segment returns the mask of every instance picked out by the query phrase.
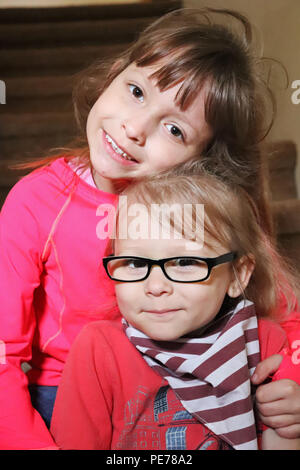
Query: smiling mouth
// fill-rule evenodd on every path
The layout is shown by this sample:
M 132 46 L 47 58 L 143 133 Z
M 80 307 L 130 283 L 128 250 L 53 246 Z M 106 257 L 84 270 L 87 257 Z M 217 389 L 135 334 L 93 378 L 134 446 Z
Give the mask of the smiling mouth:
M 106 140 L 111 146 L 114 151 L 115 152 L 121 157 L 128 161 L 131 161 L 135 163 L 139 163 L 134 158 L 130 156 L 120 148 L 112 138 L 106 133 L 105 134 L 105 138 Z

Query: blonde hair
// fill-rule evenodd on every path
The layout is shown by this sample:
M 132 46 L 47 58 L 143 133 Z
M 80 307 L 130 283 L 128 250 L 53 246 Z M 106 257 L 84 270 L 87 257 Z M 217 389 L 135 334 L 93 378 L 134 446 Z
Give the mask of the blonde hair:
M 229 185 L 214 175 L 206 172 L 192 174 L 181 172 L 177 170 L 170 170 L 156 177 L 150 177 L 134 182 L 123 191 L 122 195 L 127 196 L 128 204 L 135 203 L 140 203 L 144 205 L 150 210 L 151 204 L 204 204 L 205 213 L 204 226 L 205 240 L 214 240 L 237 254 L 237 258 L 233 263 L 233 268 L 244 255 L 256 264 L 249 283 L 244 292 L 245 296 L 255 303 L 259 316 L 275 316 L 282 295 L 286 296 L 290 309 L 294 300 L 293 290 L 296 286 L 293 274 L 286 262 L 280 255 L 270 239 L 262 229 L 257 208 L 254 202 L 242 187 Z M 110 242 L 107 253 L 114 248 Z

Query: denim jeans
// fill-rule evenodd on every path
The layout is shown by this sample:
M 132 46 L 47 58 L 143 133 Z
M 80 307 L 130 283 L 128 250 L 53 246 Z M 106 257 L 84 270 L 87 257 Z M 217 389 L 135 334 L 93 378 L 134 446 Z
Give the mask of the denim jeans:
M 57 391 L 57 386 L 46 386 L 31 384 L 29 386 L 29 390 L 33 407 L 37 410 L 45 422 L 48 429 L 49 429 L 55 400 Z

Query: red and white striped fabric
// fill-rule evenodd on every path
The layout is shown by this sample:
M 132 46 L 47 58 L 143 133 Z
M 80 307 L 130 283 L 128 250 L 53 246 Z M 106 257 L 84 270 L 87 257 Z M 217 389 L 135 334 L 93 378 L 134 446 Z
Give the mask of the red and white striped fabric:
M 201 337 L 185 337 L 171 342 L 167 341 L 154 341 L 133 327 L 123 320 L 126 334 L 130 340 L 142 354 L 149 366 L 166 379 L 187 411 L 188 411 L 217 435 L 221 437 L 236 450 L 254 450 L 258 449 L 250 378 L 260 359 L 257 322 L 254 305 L 248 301 L 242 301 L 231 311 L 213 322 L 201 333 Z

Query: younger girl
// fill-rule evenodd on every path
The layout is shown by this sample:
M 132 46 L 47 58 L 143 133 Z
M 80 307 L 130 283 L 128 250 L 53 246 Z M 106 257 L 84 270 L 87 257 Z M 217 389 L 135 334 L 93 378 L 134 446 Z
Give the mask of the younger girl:
M 162 177 L 131 185 L 125 192 L 126 205 L 120 205 L 114 243 L 110 244 L 113 253 L 103 260 L 108 276 L 115 281 L 116 298 L 123 320 L 95 322 L 84 328 L 75 341 L 65 366 L 54 409 L 51 431 L 61 449 L 183 450 L 203 449 L 257 449 L 258 445 L 251 390 L 250 377 L 260 359 L 279 352 L 286 344 L 286 336 L 277 323 L 266 316 L 275 310 L 278 294 L 273 268 L 277 255 L 274 250 L 265 250 L 266 239 L 259 225 L 254 205 L 244 191 L 230 188 L 214 177 L 204 174 L 200 176 Z M 271 428 L 262 432 L 262 449 L 300 449 L 300 439 L 282 440 Z M 168 217 L 159 208 L 168 209 Z M 260 315 L 257 323 L 256 308 Z
M 113 294 L 110 284 L 100 276 L 99 264 L 106 246 L 106 240 L 99 237 L 99 228 L 104 218 L 103 206 L 116 204 L 119 189 L 136 178 L 152 174 L 180 164 L 197 164 L 201 153 L 206 166 L 245 188 L 258 203 L 262 224 L 268 232 L 270 220 L 265 202 L 259 145 L 264 133 L 264 111 L 251 49 L 251 29 L 247 20 L 237 13 L 216 14 L 236 21 L 242 28 L 239 36 L 213 18 L 213 12 L 199 10 L 187 11 L 183 10 L 166 16 L 148 28 L 134 45 L 120 57 L 113 60 L 105 70 L 96 63 L 79 82 L 75 95 L 75 112 L 81 126 L 83 143 L 65 155 L 48 159 L 48 163 L 21 180 L 9 194 L 1 213 L 0 238 L 0 340 L 6 351 L 0 365 L 0 449 L 37 449 L 52 446 L 53 442 L 48 431 L 56 391 L 70 346 L 83 326 L 93 320 L 102 318 Z M 23 362 L 30 363 L 31 369 L 25 376 L 21 368 Z

